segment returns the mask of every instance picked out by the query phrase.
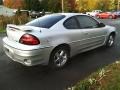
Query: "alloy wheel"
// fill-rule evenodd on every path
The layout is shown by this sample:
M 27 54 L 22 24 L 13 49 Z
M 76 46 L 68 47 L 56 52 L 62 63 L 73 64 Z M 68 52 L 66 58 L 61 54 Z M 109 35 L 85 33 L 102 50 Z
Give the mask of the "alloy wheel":
M 54 59 L 53 57 L 54 60 L 54 64 L 58 67 L 61 67 L 65 65 L 68 59 L 68 56 L 65 50 L 61 50 L 57 51 L 54 55 Z

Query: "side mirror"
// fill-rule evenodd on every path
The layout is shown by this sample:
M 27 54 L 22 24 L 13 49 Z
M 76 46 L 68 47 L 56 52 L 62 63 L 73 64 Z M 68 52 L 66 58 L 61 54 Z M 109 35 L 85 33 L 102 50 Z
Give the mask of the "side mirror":
M 105 24 L 103 23 L 99 23 L 98 26 L 101 27 L 105 27 Z

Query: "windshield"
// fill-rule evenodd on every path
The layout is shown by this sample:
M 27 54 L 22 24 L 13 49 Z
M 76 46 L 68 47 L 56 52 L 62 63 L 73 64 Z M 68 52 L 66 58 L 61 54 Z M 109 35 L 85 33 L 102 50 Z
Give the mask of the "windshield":
M 51 27 L 59 21 L 65 17 L 65 15 L 55 14 L 51 14 L 53 15 L 47 15 L 34 20 L 26 24 L 26 25 L 31 26 L 39 27 L 46 28 L 50 28 Z

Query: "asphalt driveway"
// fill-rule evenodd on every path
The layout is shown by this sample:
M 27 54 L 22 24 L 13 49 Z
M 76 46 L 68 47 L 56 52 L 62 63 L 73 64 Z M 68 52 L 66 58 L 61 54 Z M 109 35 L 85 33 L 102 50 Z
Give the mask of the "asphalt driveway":
M 116 61 L 116 60 L 120 60 L 120 19 L 116 19 L 118 20 L 100 20 L 103 22 L 107 24 L 115 26 L 117 29 L 118 34 L 117 35 L 115 46 L 111 48 L 107 48 L 101 47 L 94 50 L 83 53 L 73 57 L 69 64 L 63 70 L 57 71 L 50 70 L 48 67 L 42 66 L 41 65 L 33 67 L 26 67 L 18 63 L 11 61 L 4 53 L 2 49 L 2 45 L 1 38 L 4 36 L 0 37 L 0 90 L 63 90 L 68 87 L 78 82 L 78 81 L 83 79 L 89 75 L 93 72 L 107 65 Z

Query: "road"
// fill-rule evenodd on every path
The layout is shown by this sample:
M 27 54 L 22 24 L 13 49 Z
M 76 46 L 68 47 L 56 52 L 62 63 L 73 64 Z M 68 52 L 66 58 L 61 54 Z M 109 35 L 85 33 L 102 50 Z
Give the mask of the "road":
M 117 29 L 118 34 L 117 35 L 116 42 L 114 47 L 110 48 L 101 47 L 78 55 L 72 58 L 72 59 L 68 65 L 63 69 L 58 71 L 50 70 L 48 67 L 39 65 L 40 66 L 30 67 L 26 67 L 18 63 L 11 61 L 4 53 L 1 46 L 2 46 L 2 37 L 0 37 L 0 90 L 63 90 L 68 87 L 75 84 L 76 83 L 80 80 L 82 80 L 93 72 L 103 67 L 116 61 L 116 60 L 120 60 L 120 19 L 116 19 L 118 20 L 100 20 L 103 22 L 107 24 L 115 26 Z

